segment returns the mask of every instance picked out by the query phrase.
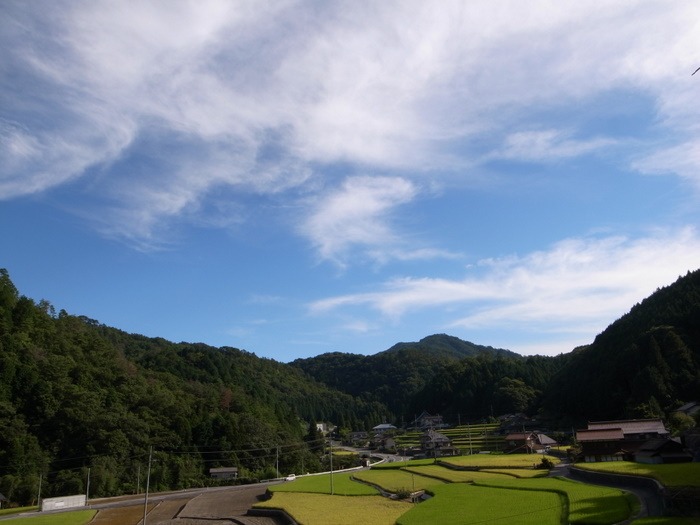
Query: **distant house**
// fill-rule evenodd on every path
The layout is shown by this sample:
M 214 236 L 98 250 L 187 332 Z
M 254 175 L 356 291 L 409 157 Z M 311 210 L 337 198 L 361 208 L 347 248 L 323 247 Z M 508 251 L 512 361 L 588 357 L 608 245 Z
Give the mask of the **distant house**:
M 424 411 L 409 425 L 413 428 L 424 430 L 431 429 L 442 428 L 446 426 L 443 422 L 443 419 L 441 415 L 432 415 L 427 412 L 428 411 Z
M 700 403 L 696 402 L 690 402 L 683 405 L 674 411 L 675 412 L 682 413 L 691 417 L 695 417 L 700 411 Z
M 216 479 L 236 479 L 238 476 L 238 467 L 218 467 L 216 468 L 212 468 L 209 470 L 211 478 Z
M 393 425 L 387 423 L 383 423 L 376 426 L 372 429 L 374 434 L 377 435 L 382 435 L 390 431 L 394 431 L 398 428 Z
M 350 432 L 348 436 L 348 440 L 350 445 L 356 447 L 366 447 L 369 441 L 369 433 L 365 431 L 358 431 L 354 432 Z
M 640 448 L 635 455 L 635 461 L 641 463 L 653 464 L 691 462 L 693 456 L 686 451 L 680 440 L 668 438 L 659 438 L 646 441 Z
M 447 436 L 432 429 L 429 429 L 422 434 L 420 439 L 421 445 L 421 451 L 425 456 L 430 457 L 451 456 L 460 454 L 457 448 L 452 447 L 451 441 Z
M 666 438 L 670 436 L 661 419 L 636 419 L 634 420 L 621 420 L 594 422 L 589 422 L 587 429 L 576 431 L 576 438 L 582 449 L 581 454 L 586 462 L 629 460 L 634 460 L 635 455 L 648 440 Z
M 548 452 L 551 447 L 558 445 L 555 440 L 540 432 L 517 432 L 508 434 L 505 438 L 505 452 L 514 453 L 520 452 L 527 453 L 539 453 Z
M 8 501 L 6 497 L 1 493 L 0 494 L 0 508 L 2 508 L 3 503 Z

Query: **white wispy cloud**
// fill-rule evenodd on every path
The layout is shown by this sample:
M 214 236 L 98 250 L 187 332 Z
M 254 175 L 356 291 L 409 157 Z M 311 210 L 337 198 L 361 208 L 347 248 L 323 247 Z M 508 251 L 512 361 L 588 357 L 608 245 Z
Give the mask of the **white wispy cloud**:
M 389 319 L 398 319 L 410 312 L 441 310 L 445 327 L 476 328 L 506 326 L 511 330 L 538 331 L 544 333 L 578 334 L 590 331 L 594 325 L 602 328 L 659 287 L 667 285 L 700 263 L 700 237 L 694 228 L 687 228 L 677 231 L 660 231 L 642 238 L 612 237 L 577 238 L 561 241 L 547 250 L 524 255 L 482 261 L 461 280 L 407 277 L 382 283 L 374 292 L 336 296 L 316 301 L 309 306 L 313 314 L 326 314 L 358 306 L 368 307 Z
M 617 141 L 613 139 L 599 137 L 585 140 L 571 138 L 569 132 L 561 130 L 547 129 L 548 130 L 526 131 L 516 132 L 505 137 L 504 146 L 498 151 L 491 155 L 496 158 L 506 158 L 524 161 L 554 161 L 578 156 L 599 150 L 608 146 L 614 145 Z
M 335 261 L 343 265 L 347 249 L 358 246 L 365 250 L 388 246 L 395 246 L 398 242 L 398 237 L 389 224 L 391 213 L 395 208 L 412 200 L 417 194 L 417 187 L 406 179 L 391 177 L 379 177 L 359 176 L 346 179 L 341 186 L 322 198 L 302 227 L 302 233 L 310 239 L 322 258 Z
M 442 2 L 439 10 L 424 2 L 356 2 L 352 4 L 207 0 L 200 2 L 52 2 L 48 4 L 9 2 L 2 7 L 3 93 L 7 93 L 1 115 L 5 124 L 1 130 L 0 199 L 40 192 L 89 176 L 89 189 L 100 197 L 99 213 L 90 215 L 104 233 L 148 245 L 178 220 L 195 220 L 219 189 L 228 188 L 232 199 L 303 189 L 307 193 L 339 184 L 323 167 L 338 163 L 349 164 L 355 173 L 391 172 L 413 188 L 393 201 L 386 195 L 382 177 L 376 185 L 364 184 L 370 202 L 386 210 L 414 197 L 423 186 L 409 182 L 446 169 L 451 177 L 468 178 L 459 168 L 479 159 L 469 146 L 485 133 L 504 145 L 503 155 L 530 161 L 572 157 L 615 145 L 612 140 L 571 130 L 568 136 L 549 128 L 534 132 L 528 122 L 542 110 L 572 107 L 614 90 L 640 91 L 650 98 L 659 114 L 659 126 L 694 134 L 698 131 L 684 120 L 689 112 L 697 122 L 696 103 L 683 108 L 679 101 L 693 102 L 698 84 L 676 81 L 697 58 L 693 53 L 700 7 L 696 2 L 633 1 L 567 2 Z M 359 214 L 369 232 L 346 228 L 345 241 L 333 241 L 328 235 L 349 223 L 320 205 L 301 229 L 323 257 L 332 259 L 352 245 L 364 249 L 393 234 L 385 224 L 368 224 L 380 211 Z M 686 164 L 665 162 L 672 169 L 688 175 L 697 165 L 694 155 Z M 313 218 L 330 217 L 327 228 Z

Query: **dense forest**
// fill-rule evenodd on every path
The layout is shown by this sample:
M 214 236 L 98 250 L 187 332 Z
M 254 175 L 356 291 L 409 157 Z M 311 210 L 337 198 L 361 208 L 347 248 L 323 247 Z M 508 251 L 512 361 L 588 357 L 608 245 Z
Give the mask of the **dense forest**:
M 238 466 L 242 478 L 270 478 L 282 472 L 312 471 L 319 467 L 324 442 L 315 431 L 315 421 L 332 421 L 349 428 L 370 428 L 389 416 L 388 409 L 380 403 L 364 401 L 326 387 L 292 367 L 233 348 L 214 348 L 199 344 L 186 344 L 128 334 L 85 317 L 70 316 L 63 310 L 57 314 L 47 301 L 37 302 L 19 295 L 6 270 L 0 270 L 0 492 L 15 502 L 27 503 L 36 498 L 42 476 L 42 496 L 85 492 L 90 467 L 90 492 L 94 497 L 143 490 L 149 449 L 156 451 L 150 483 L 155 490 L 207 484 L 209 467 Z
M 589 345 L 555 357 L 523 357 L 506 350 L 480 346 L 441 333 L 414 343 L 402 343 L 372 356 L 332 353 L 284 364 L 233 348 L 174 342 L 127 333 L 83 316 L 73 316 L 43 300 L 37 302 L 19 294 L 6 270 L 0 270 L 0 492 L 15 502 L 28 503 L 35 499 L 41 482 L 43 496 L 86 492 L 89 473 L 91 498 L 143 490 L 149 451 L 153 449 L 152 490 L 173 489 L 212 483 L 207 469 L 219 466 L 238 466 L 242 480 L 268 478 L 281 473 L 319 470 L 324 460 L 324 441 L 315 428 L 315 421 L 331 422 L 344 430 L 367 430 L 380 422 L 407 423 L 424 410 L 441 414 L 451 425 L 519 411 L 537 417 L 556 429 L 584 423 L 588 419 L 664 416 L 683 402 L 700 399 L 700 271 L 689 273 L 667 288 L 660 289 L 606 329 Z

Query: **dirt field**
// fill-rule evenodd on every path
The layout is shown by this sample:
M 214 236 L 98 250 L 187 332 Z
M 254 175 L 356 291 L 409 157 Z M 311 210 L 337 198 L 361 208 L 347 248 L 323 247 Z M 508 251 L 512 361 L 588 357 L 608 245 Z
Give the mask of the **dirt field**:
M 247 517 L 246 511 L 264 495 L 267 487 L 259 485 L 233 487 L 224 490 L 206 491 L 187 497 L 174 496 L 149 504 L 147 519 L 147 525 L 226 525 L 239 524 L 262 525 L 280 525 L 273 518 Z M 141 525 L 143 521 L 143 504 L 138 505 L 101 509 L 89 525 Z

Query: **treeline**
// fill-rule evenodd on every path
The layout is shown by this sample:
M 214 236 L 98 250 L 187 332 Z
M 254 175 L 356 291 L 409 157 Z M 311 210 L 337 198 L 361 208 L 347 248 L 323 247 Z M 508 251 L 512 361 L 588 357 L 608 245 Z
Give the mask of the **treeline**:
M 292 367 L 233 348 L 218 349 L 198 344 L 175 343 L 126 333 L 62 311 L 57 314 L 47 301 L 37 302 L 19 295 L 6 270 L 0 270 L 0 492 L 14 502 L 27 504 L 37 497 L 40 479 L 42 497 L 86 492 L 89 468 L 91 498 L 143 490 L 149 449 L 155 449 L 151 480 L 153 490 L 176 489 L 211 483 L 207 469 L 218 466 L 238 466 L 242 478 L 270 478 L 281 472 L 311 471 L 320 468 L 323 440 L 308 440 L 309 425 L 318 421 L 332 421 L 350 428 L 370 428 L 386 418 L 389 412 L 383 404 L 358 399 L 322 385 Z
M 536 356 L 524 358 L 505 351 L 464 343 L 472 348 L 471 356 L 465 357 L 450 350 L 459 347 L 451 336 L 439 335 L 431 336 L 416 343 L 403 343 L 373 356 L 332 353 L 291 363 L 317 379 L 335 388 L 376 401 L 384 401 L 394 411 L 395 423 L 408 422 L 424 410 L 442 415 L 451 424 L 467 420 L 477 420 L 514 412 L 522 412 L 563 428 L 585 424 L 587 420 L 644 417 L 663 417 L 685 402 L 700 400 L 700 269 L 678 279 L 676 283 L 659 290 L 611 325 L 591 344 L 555 357 Z

